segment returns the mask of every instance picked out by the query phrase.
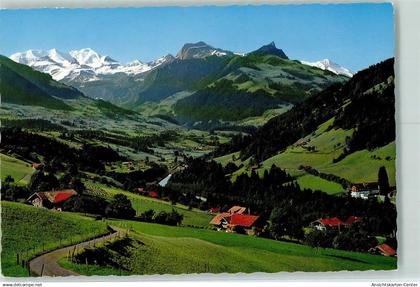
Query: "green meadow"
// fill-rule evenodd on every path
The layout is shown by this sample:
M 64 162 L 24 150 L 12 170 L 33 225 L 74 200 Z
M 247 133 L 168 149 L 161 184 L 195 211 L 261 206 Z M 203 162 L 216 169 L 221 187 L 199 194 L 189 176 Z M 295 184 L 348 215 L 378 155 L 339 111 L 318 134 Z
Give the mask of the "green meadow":
M 30 163 L 14 158 L 4 154 L 0 154 L 1 164 L 1 179 L 2 181 L 9 175 L 13 177 L 16 183 L 24 185 L 28 183 L 31 175 L 34 171 L 32 168 Z
M 77 214 L 64 212 L 56 212 L 19 203 L 1 201 L 1 213 L 2 217 L 1 228 L 2 234 L 1 243 L 2 247 L 1 260 L 2 275 L 17 277 L 28 276 L 28 271 L 17 264 L 17 254 L 19 254 L 20 260 L 28 260 L 36 255 L 48 250 L 53 250 L 65 245 L 80 242 L 99 235 L 107 233 L 107 226 L 104 222 L 96 221 L 91 218 L 85 217 Z
M 263 272 L 298 271 L 327 271 L 350 270 L 387 270 L 396 268 L 396 259 L 387 257 L 332 249 L 315 249 L 308 246 L 255 237 L 187 227 L 174 227 L 155 224 L 120 220 L 110 220 L 109 224 L 131 229 L 129 236 L 142 243 L 129 249 L 130 255 L 125 262 L 125 271 L 131 274 L 154 274 L 209 273 Z M 116 270 L 94 266 L 83 266 L 61 260 L 61 264 L 86 275 L 94 275 L 115 274 Z

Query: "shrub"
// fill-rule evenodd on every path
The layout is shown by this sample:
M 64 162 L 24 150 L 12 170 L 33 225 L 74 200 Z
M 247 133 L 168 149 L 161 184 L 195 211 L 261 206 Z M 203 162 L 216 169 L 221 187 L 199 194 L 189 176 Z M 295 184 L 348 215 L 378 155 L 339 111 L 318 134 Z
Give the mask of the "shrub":
M 116 194 L 113 199 L 108 205 L 105 210 L 105 215 L 109 217 L 121 218 L 126 219 L 130 219 L 134 217 L 136 213 L 131 204 L 131 202 L 126 195 L 120 194 Z

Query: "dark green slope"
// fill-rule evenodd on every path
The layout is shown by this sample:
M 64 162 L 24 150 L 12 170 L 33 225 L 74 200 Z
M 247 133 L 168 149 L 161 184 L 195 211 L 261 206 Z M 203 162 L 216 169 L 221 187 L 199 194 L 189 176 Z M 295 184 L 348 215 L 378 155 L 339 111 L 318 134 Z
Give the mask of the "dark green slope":
M 39 87 L 6 66 L 0 64 L 0 92 L 3 102 L 22 105 L 40 106 L 52 109 L 57 109 L 68 110 L 72 109 L 62 101 L 49 95 L 49 94 L 40 89 Z
M 184 59 L 186 60 L 176 59 L 162 67 L 159 67 L 147 75 L 144 81 L 144 89 L 139 93 L 138 98 L 134 105 L 137 106 L 147 101 L 152 101 L 157 102 L 178 92 L 185 90 L 196 90 L 215 80 L 225 66 L 228 57 L 209 56 L 204 58 Z
M 40 106 L 52 109 L 59 109 L 68 110 L 72 108 L 61 100 L 63 99 L 73 99 L 83 96 L 78 90 L 55 81 L 48 75 L 34 70 L 27 66 L 16 63 L 4 56 L 0 56 L 0 92 L 2 96 L 2 102 L 24 105 Z
M 84 95 L 78 90 L 72 87 L 57 81 L 53 80 L 51 76 L 47 74 L 39 72 L 34 70 L 28 66 L 21 64 L 15 62 L 4 56 L 0 56 L 0 62 L 1 66 L 6 67 L 18 74 L 22 77 L 29 81 L 43 91 L 51 96 L 57 97 L 63 99 L 75 99 Z
M 346 82 L 348 78 L 312 67 L 271 54 L 257 53 L 242 57 L 238 56 L 231 58 L 216 81 L 188 97 L 178 101 L 174 107 L 176 113 L 179 119 L 186 121 L 209 120 L 219 119 L 224 120 L 238 120 L 252 116 L 260 115 L 268 109 L 277 107 L 281 105 L 295 104 L 335 83 Z
M 348 140 L 347 147 L 339 161 L 348 154 L 358 150 L 367 149 L 383 146 L 395 140 L 394 103 L 395 105 L 393 57 L 358 73 L 345 84 L 336 84 L 309 98 L 289 111 L 272 119 L 262 127 L 258 131 L 241 150 L 242 158 L 254 157 L 259 161 L 266 159 L 289 146 L 299 139 L 315 131 L 318 126 L 330 118 L 335 117 L 333 128 L 355 129 L 353 136 Z M 235 147 L 224 146 L 224 150 L 235 151 Z

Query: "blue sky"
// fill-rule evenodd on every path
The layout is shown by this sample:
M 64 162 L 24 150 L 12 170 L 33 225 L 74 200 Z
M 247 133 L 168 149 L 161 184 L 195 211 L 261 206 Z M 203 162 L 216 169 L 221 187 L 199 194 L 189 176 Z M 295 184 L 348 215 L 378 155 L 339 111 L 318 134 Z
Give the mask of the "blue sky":
M 89 47 L 104 55 L 108 55 L 123 63 L 137 59 L 147 62 L 168 53 L 176 54 L 183 44 L 189 42 L 205 41 L 213 46 L 237 52 L 248 52 L 272 41 L 291 58 L 312 61 L 328 58 L 352 70 L 357 71 L 394 55 L 394 37 L 393 12 L 391 4 L 339 4 L 330 5 L 313 4 L 309 5 L 285 5 L 241 6 L 163 7 L 88 9 L 60 9 L 0 10 L 0 54 L 9 55 L 15 52 L 31 49 L 46 49 L 55 48 L 65 51 Z

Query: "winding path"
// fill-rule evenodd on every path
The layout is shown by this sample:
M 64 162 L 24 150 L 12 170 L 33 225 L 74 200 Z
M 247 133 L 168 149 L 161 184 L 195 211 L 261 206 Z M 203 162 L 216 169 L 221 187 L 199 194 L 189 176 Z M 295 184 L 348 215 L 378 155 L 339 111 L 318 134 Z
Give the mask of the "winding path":
M 74 276 L 81 275 L 73 271 L 69 270 L 62 267 L 58 264 L 58 260 L 63 257 L 65 257 L 76 248 L 85 247 L 92 245 L 95 243 L 99 243 L 110 240 L 117 237 L 120 231 L 126 231 L 115 227 L 111 227 L 115 232 L 97 238 L 66 247 L 54 250 L 36 257 L 29 262 L 30 270 L 37 275 L 42 276 Z

